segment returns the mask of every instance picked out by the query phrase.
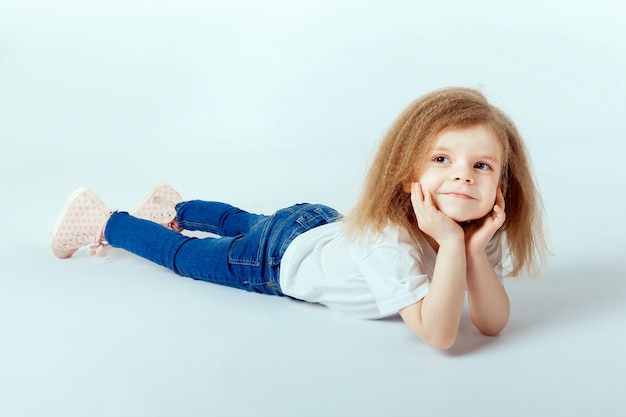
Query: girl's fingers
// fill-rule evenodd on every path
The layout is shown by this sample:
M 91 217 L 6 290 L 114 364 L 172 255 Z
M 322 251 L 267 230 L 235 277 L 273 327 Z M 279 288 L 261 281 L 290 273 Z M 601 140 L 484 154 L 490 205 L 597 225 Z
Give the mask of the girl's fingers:
M 425 193 L 424 191 L 424 207 L 432 213 L 440 213 L 439 209 L 436 204 L 430 191 L 426 191 Z
M 424 196 L 421 187 L 419 183 L 413 183 L 412 186 L 411 200 L 413 204 L 414 209 L 417 210 L 423 210 L 424 202 Z
M 427 211 L 426 210 L 427 206 L 426 197 L 427 191 L 425 194 L 423 191 L 420 183 L 414 182 L 412 185 L 411 199 L 414 211 L 419 223 L 423 223 L 427 215 Z
M 503 194 L 501 188 L 499 188 L 497 189 L 496 198 L 496 206 L 500 207 L 504 212 L 505 208 L 505 202 Z
M 424 201 L 426 206 L 430 207 L 434 207 L 434 204 L 432 198 L 432 194 L 428 191 L 427 190 L 424 194 Z
M 417 197 L 418 197 L 419 201 L 424 201 L 424 195 L 423 191 L 419 182 L 415 182 L 413 183 L 412 184 L 412 189 L 413 193 L 411 193 Z
M 494 212 L 495 216 L 493 216 L 497 219 L 500 219 L 505 217 L 505 213 L 503 209 L 500 206 L 496 205 L 495 207 L 494 205 Z
M 412 197 L 414 209 L 419 211 L 424 214 L 429 213 L 432 215 L 432 211 L 438 212 L 438 208 L 436 206 L 433 200 L 432 194 L 428 190 L 424 191 L 420 183 L 418 182 L 413 183 L 413 188 Z
M 506 218 L 506 215 L 503 209 L 504 208 L 499 205 L 495 205 L 497 206 L 494 206 L 494 211 L 493 220 L 495 224 L 496 224 L 498 228 L 502 226 L 503 225 Z

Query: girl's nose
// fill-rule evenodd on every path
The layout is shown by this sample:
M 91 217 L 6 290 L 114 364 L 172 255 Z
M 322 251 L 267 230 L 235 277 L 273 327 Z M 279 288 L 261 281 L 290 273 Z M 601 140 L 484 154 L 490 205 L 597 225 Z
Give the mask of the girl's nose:
M 458 170 L 453 176 L 453 180 L 456 181 L 461 181 L 469 184 L 473 183 L 473 179 L 471 173 L 466 170 Z

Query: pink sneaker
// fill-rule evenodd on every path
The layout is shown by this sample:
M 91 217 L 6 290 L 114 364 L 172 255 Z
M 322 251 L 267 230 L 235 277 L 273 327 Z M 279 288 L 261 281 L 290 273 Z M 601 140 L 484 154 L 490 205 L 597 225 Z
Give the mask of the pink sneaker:
M 54 254 L 60 258 L 69 258 L 81 247 L 92 244 L 90 254 L 98 254 L 105 257 L 108 245 L 104 240 L 103 234 L 104 228 L 112 212 L 91 190 L 83 187 L 74 191 L 67 201 L 63 210 L 56 223 L 51 236 L 51 246 Z
M 154 189 L 150 195 L 131 212 L 131 215 L 142 219 L 149 220 L 169 228 L 178 232 L 182 231 L 175 221 L 176 215 L 175 205 L 183 200 L 182 195 L 168 184 L 161 184 Z

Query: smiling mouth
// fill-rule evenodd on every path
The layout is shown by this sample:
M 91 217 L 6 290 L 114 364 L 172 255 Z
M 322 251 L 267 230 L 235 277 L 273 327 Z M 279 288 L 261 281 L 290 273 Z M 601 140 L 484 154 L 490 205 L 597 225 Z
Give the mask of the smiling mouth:
M 474 198 L 471 196 L 466 194 L 460 193 L 455 193 L 451 192 L 453 193 L 442 193 L 445 195 L 450 196 L 456 198 L 473 200 Z

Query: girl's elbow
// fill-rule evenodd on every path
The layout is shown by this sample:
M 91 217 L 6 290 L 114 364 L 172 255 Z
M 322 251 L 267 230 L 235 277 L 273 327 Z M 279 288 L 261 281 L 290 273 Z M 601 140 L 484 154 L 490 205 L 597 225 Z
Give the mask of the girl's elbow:
M 481 333 L 486 336 L 497 336 L 506 326 L 508 322 L 508 315 L 507 315 L 498 320 L 486 321 L 475 320 L 474 324 Z
M 455 343 L 455 339 L 451 339 L 453 340 L 443 341 L 439 341 L 432 343 L 428 343 L 433 347 L 442 350 L 447 350 L 451 348 L 454 344 Z
M 486 336 L 492 337 L 496 336 L 500 334 L 504 327 L 505 326 L 500 326 L 496 327 L 490 327 L 478 328 L 481 333 Z
M 494 322 L 488 322 L 484 323 L 480 322 L 476 322 L 474 323 L 476 327 L 483 335 L 492 337 L 500 334 L 507 324 L 508 320 L 502 320 Z
M 421 338 L 423 341 L 432 347 L 439 349 L 444 350 L 450 349 L 454 344 L 457 336 L 457 332 L 447 334 L 434 334 L 426 336 L 427 335 L 422 335 Z
M 403 309 L 399 312 L 402 318 L 405 322 L 419 339 L 432 347 L 445 350 L 451 348 L 454 344 L 457 337 L 460 318 L 454 323 L 443 324 L 438 320 L 435 322 L 424 321 L 421 312 L 422 300 Z

